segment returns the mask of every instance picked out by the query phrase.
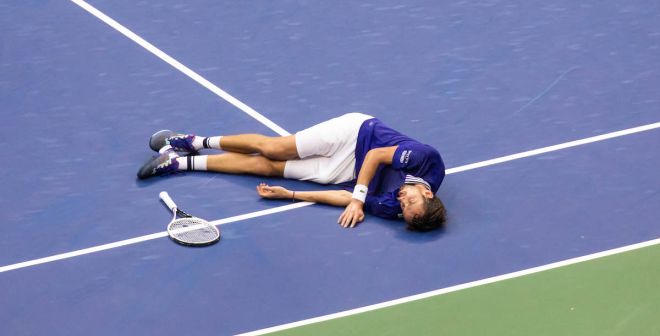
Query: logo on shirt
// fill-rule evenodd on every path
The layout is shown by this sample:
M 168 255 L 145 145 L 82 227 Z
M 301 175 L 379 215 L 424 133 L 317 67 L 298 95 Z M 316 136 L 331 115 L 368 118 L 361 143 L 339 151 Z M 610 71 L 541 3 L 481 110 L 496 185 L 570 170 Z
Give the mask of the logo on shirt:
M 409 157 L 412 151 L 413 150 L 404 150 L 401 155 L 400 159 L 400 163 L 403 164 L 407 164 L 409 160 Z

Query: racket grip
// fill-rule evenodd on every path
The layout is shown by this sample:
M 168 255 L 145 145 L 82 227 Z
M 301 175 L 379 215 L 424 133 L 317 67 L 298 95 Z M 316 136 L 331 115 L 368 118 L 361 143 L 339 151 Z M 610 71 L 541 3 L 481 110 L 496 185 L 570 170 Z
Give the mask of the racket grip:
M 166 191 L 163 191 L 159 193 L 159 195 L 160 199 L 165 203 L 170 210 L 174 211 L 177 207 L 176 205 L 169 195 Z

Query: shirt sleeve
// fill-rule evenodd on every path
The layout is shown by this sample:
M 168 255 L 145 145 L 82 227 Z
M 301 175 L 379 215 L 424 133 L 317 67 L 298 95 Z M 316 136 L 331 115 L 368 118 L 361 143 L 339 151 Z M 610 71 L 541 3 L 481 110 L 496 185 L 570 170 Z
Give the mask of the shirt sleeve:
M 380 195 L 367 195 L 364 206 L 365 211 L 379 217 L 386 218 L 390 218 L 394 219 L 398 218 L 401 211 L 400 205 L 398 201 L 394 192 L 388 192 Z
M 416 173 L 421 168 L 428 165 L 429 162 L 439 158 L 439 153 L 430 146 L 418 143 L 410 143 L 399 145 L 394 154 L 392 161 L 392 168 L 409 172 Z

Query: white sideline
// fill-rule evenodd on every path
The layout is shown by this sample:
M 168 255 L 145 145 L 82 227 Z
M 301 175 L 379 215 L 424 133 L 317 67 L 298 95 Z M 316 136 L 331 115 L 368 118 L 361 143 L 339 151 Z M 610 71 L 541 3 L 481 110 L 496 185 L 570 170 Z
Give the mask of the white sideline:
M 60 260 L 111 249 L 169 236 L 166 231 L 151 234 L 115 242 L 74 251 L 18 263 L 0 267 L 0 273 L 37 265 Z M 306 206 L 313 204 L 309 202 L 301 202 L 273 208 L 240 215 L 212 221 L 210 223 L 216 226 L 258 217 L 272 214 Z
M 446 174 L 451 174 L 501 163 L 540 154 L 567 148 L 586 144 L 654 129 L 660 128 L 660 122 L 655 123 L 609 133 L 583 139 L 514 154 L 475 163 L 452 168 L 446 170 Z M 4 266 L 0 267 L 0 273 L 21 268 L 27 267 L 101 251 L 142 242 L 167 236 L 167 232 L 160 232 L 152 234 L 79 250 Z M 215 225 L 219 225 L 290 210 L 314 204 L 310 202 L 300 202 L 293 204 L 250 213 L 218 220 L 210 222 Z
M 258 330 L 240 334 L 236 336 L 253 336 L 266 334 L 325 321 L 362 313 L 431 297 L 445 294 L 492 283 L 523 276 L 548 270 L 587 261 L 634 250 L 646 247 L 660 244 L 660 238 L 617 248 L 553 263 L 484 279 L 457 285 L 415 295 L 376 304 L 327 315 Z
M 447 169 L 445 174 L 450 174 L 474 169 L 501 163 L 514 160 L 537 155 L 568 148 L 591 143 L 641 132 L 650 130 L 660 128 L 660 122 L 654 123 L 617 131 L 577 140 L 523 152 L 466 165 L 458 167 Z
M 131 40 L 192 79 L 212 92 L 241 110 L 266 126 L 278 134 L 283 136 L 291 134 L 264 116 L 218 87 L 197 73 L 162 51 L 127 28 L 94 7 L 82 0 L 70 0 L 79 6 L 83 9 L 107 24 Z

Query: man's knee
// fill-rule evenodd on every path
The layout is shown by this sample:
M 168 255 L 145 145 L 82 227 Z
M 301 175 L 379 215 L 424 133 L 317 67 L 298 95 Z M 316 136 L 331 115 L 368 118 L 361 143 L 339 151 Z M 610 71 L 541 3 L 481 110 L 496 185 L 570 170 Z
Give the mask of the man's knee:
M 287 160 L 295 158 L 297 154 L 295 146 L 295 140 L 292 138 L 270 138 L 269 140 L 265 141 L 260 144 L 260 151 L 261 155 L 271 159 L 278 160 Z
M 265 141 L 261 146 L 260 151 L 262 155 L 270 158 L 272 157 L 276 157 L 281 156 L 284 152 L 284 146 L 274 141 Z
M 252 162 L 251 166 L 251 170 L 257 175 L 266 176 L 283 176 L 284 162 L 274 161 L 262 156 L 254 156 Z

